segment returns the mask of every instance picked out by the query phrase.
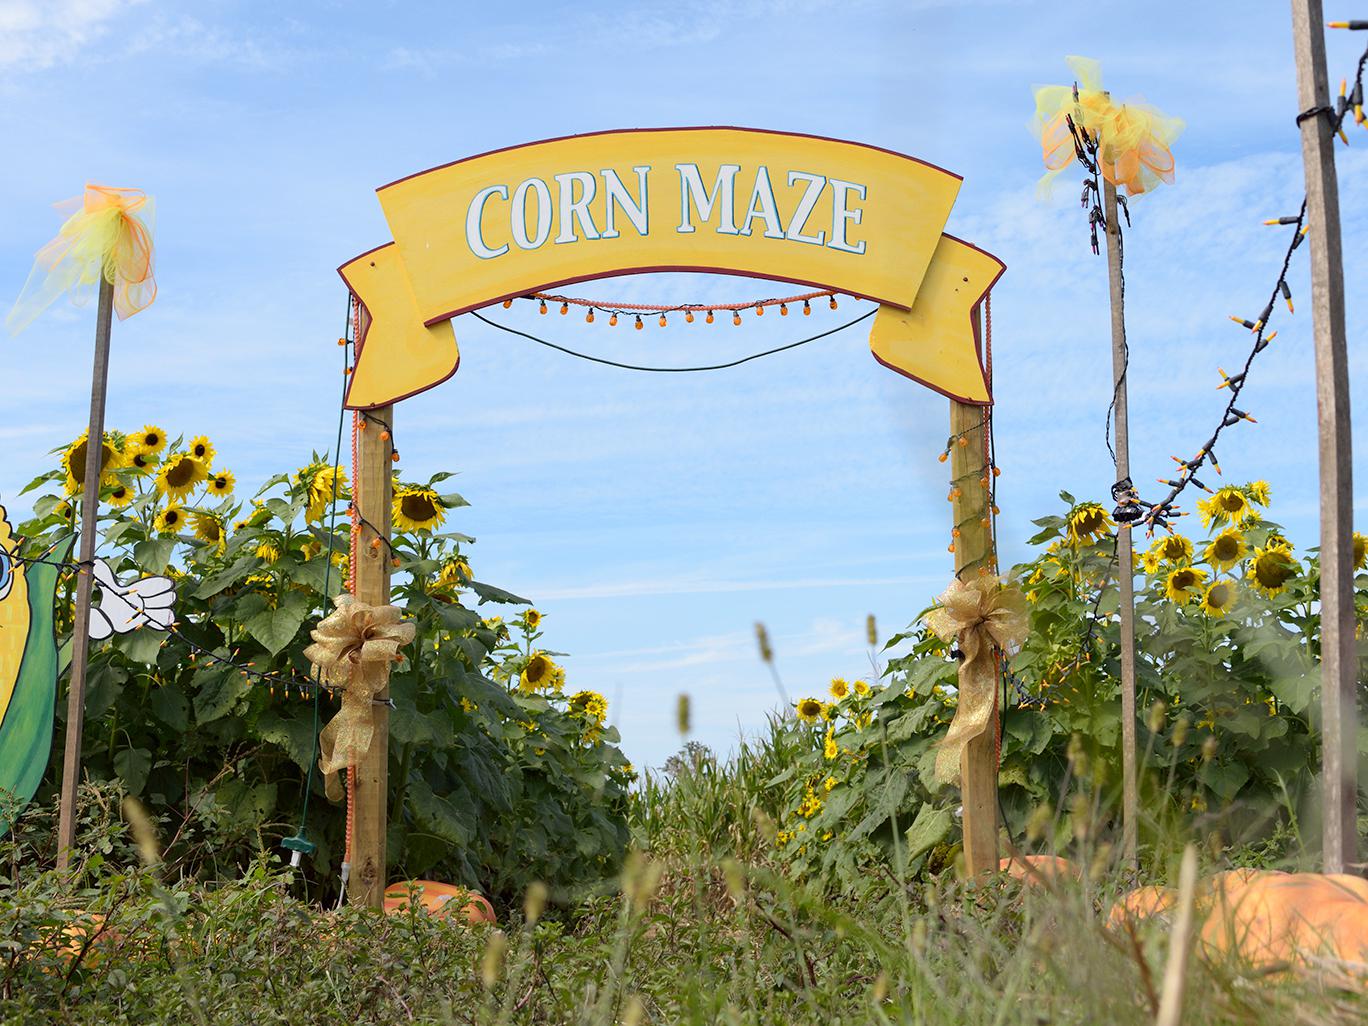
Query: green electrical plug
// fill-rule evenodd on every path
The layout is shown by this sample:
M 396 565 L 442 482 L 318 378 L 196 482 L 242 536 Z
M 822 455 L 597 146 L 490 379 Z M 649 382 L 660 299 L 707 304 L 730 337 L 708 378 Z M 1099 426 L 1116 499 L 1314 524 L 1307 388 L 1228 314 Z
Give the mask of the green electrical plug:
M 292 868 L 299 868 L 303 855 L 311 855 L 316 849 L 316 845 L 307 839 L 301 830 L 299 834 L 283 839 L 281 846 L 291 852 L 290 864 Z

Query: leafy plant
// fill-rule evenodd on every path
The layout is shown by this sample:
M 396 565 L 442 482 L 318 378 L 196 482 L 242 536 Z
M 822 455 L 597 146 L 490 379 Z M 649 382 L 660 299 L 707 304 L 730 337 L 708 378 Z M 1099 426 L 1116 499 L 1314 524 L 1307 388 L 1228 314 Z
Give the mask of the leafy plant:
M 310 628 L 345 588 L 351 540 L 347 475 L 319 456 L 293 474 L 276 474 L 246 503 L 234 498 L 235 478 L 218 465 L 209 439 L 169 440 L 158 427 L 106 435 L 100 552 L 121 579 L 163 573 L 176 580 L 178 624 L 170 634 L 137 629 L 91 646 L 82 767 L 92 780 L 117 780 L 168 825 L 167 859 L 190 876 L 230 877 L 303 823 L 317 847 L 314 891 L 326 888 L 343 849 L 343 811 L 324 802 L 314 739 L 338 703 L 313 685 L 304 651 Z M 528 601 L 472 578 L 468 557 L 474 538 L 438 528 L 466 500 L 437 487 L 452 475 L 441 472 L 424 483 L 395 482 L 395 533 L 389 550 L 363 549 L 357 557 L 394 560 L 393 599 L 417 626 L 417 636 L 390 678 L 389 861 L 394 875 L 442 877 L 482 888 L 496 899 L 520 895 L 530 880 L 543 880 L 567 896 L 615 875 L 626 840 L 625 806 L 631 771 L 603 720 L 606 703 L 594 692 L 565 693 L 563 671 L 536 649 L 541 614 L 527 607 L 508 623 L 470 608 L 486 602 L 525 607 Z M 61 451 L 60 466 L 34 480 L 34 517 L 20 527 L 26 555 L 34 556 L 71 533 L 84 439 Z M 72 579 L 68 574 L 58 609 L 59 642 L 70 638 Z M 60 751 L 54 751 L 41 801 L 55 788 Z M 545 681 L 525 687 L 529 663 L 548 669 Z
M 1197 835 L 1209 845 L 1293 857 L 1294 821 L 1312 811 L 1318 764 L 1319 611 L 1317 559 L 1297 556 L 1278 524 L 1266 519 L 1267 484 L 1225 487 L 1200 504 L 1208 538 L 1161 535 L 1136 560 L 1137 669 L 1143 841 L 1151 858 L 1162 861 L 1177 839 Z M 1011 572 L 1028 599 L 1030 630 L 1020 650 L 1004 660 L 999 788 L 1001 807 L 1011 836 L 1058 849 L 1109 843 L 1119 830 L 1121 778 L 1120 679 L 1114 525 L 1101 506 L 1061 493 L 1067 511 L 1036 520 L 1039 555 Z M 901 859 L 909 872 L 934 871 L 953 858 L 958 824 L 953 793 L 932 783 L 935 748 L 954 714 L 957 664 L 943 642 L 917 623 L 884 646 L 909 646 L 885 664 L 882 683 L 869 687 L 833 680 L 829 696 L 801 700 L 796 718 L 775 727 L 800 739 L 800 756 L 770 781 L 783 792 L 775 807 L 777 853 L 796 872 L 848 884 L 873 866 Z M 1368 618 L 1368 574 L 1357 577 L 1359 624 Z M 1355 536 L 1359 570 L 1368 564 L 1362 535 Z M 1368 670 L 1368 644 L 1359 640 L 1360 659 Z

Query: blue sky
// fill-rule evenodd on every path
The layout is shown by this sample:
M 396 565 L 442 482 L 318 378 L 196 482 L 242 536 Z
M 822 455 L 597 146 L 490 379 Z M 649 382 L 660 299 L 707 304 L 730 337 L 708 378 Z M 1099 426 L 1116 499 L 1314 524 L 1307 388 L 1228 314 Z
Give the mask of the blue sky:
M 1036 199 L 1040 152 L 1028 130 L 1032 85 L 1067 81 L 1066 53 L 1100 58 L 1108 87 L 1184 118 L 1177 183 L 1137 202 L 1127 244 L 1133 465 L 1138 482 L 1153 481 L 1208 436 L 1222 405 L 1216 369 L 1242 360 L 1248 337 L 1225 318 L 1258 314 L 1286 240 L 1261 219 L 1295 211 L 1303 192 L 1287 5 L 1215 3 L 1091 4 L 1087 14 L 1058 3 L 679 2 L 638 4 L 132 3 L 113 0 L 0 0 L 0 303 L 8 305 L 58 221 L 49 206 L 91 181 L 143 187 L 156 196 L 159 298 L 150 310 L 116 326 L 109 423 L 211 434 L 225 463 L 249 486 L 332 445 L 345 295 L 334 267 L 389 238 L 374 187 L 460 156 L 550 136 L 619 127 L 736 124 L 850 138 L 913 154 L 965 176 L 948 230 L 997 254 L 1009 267 L 993 296 L 1003 561 L 1025 558 L 1030 519 L 1056 509 L 1058 489 L 1100 498 L 1114 479 L 1101 432 L 1111 382 L 1104 261 L 1091 255 L 1071 173 L 1048 204 Z M 717 375 L 637 375 L 574 361 L 464 319 L 456 323 L 463 365 L 453 381 L 399 406 L 395 426 L 408 477 L 451 469 L 471 506 L 450 523 L 479 538 L 471 559 L 478 577 L 534 598 L 545 613 L 548 646 L 566 652 L 571 684 L 605 692 L 632 760 L 656 766 L 679 744 L 672 713 L 677 692 L 693 696 L 694 737 L 725 751 L 775 703 L 773 686 L 755 654 L 753 622 L 768 623 L 786 688 L 795 696 L 870 670 L 863 621 L 873 611 L 885 633 L 904 626 L 948 581 L 944 399 L 876 365 L 859 330 Z M 1291 279 L 1303 313 L 1277 316 L 1278 339 L 1257 365 L 1244 397 L 1259 426 L 1241 425 L 1219 455 L 1228 479 L 1268 478 L 1279 518 L 1302 547 L 1316 544 L 1316 429 L 1304 248 Z M 0 502 L 23 506 L 14 493 L 85 423 L 93 311 L 62 307 L 1 347 Z M 666 365 L 727 359 L 794 339 L 794 321 L 626 332 L 550 317 L 536 325 L 571 346 L 614 358 Z M 743 300 L 774 294 L 769 284 L 664 275 L 595 284 L 579 293 L 634 301 Z M 1368 131 L 1338 151 L 1349 281 L 1365 259 Z M 1328 34 L 1332 79 L 1353 69 L 1362 36 Z M 814 311 L 811 328 L 832 326 L 858 307 Z M 1350 339 L 1363 330 L 1362 307 L 1350 288 Z M 1350 343 L 1355 380 L 1364 380 L 1362 348 Z

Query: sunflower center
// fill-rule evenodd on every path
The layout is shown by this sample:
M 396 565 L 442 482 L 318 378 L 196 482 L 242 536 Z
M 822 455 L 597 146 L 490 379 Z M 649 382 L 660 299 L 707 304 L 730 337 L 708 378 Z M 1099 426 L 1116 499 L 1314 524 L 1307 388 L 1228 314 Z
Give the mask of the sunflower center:
M 155 433 L 146 433 L 143 438 L 143 444 L 149 447 L 154 447 L 158 445 L 161 440 L 159 435 Z
M 69 461 L 73 477 L 79 481 L 83 481 L 86 469 L 87 440 L 83 440 L 72 449 Z M 102 443 L 101 449 L 102 455 L 101 470 L 103 471 L 110 461 L 114 454 L 113 448 L 107 443 Z
M 1087 510 L 1078 514 L 1076 521 L 1077 530 L 1081 533 L 1089 534 L 1101 531 L 1103 512 L 1096 510 Z
M 1279 553 L 1267 553 L 1255 562 L 1255 577 L 1259 584 L 1268 588 L 1278 588 L 1293 576 L 1293 571 L 1287 560 Z
M 418 494 L 405 495 L 401 500 L 401 509 L 405 516 L 416 522 L 422 522 L 435 518 L 437 511 L 435 504 L 429 496 Z
M 1194 572 L 1190 570 L 1180 570 L 1175 573 L 1172 579 L 1173 586 L 1177 589 L 1182 590 L 1190 588 L 1195 582 L 1196 578 Z
M 194 461 L 187 457 L 183 457 L 166 470 L 166 480 L 168 485 L 178 488 L 183 487 L 192 483 L 195 475 L 195 468 Z
M 1163 553 L 1166 559 L 1173 560 L 1182 558 L 1185 554 L 1185 547 L 1178 539 L 1170 538 L 1165 541 Z
M 1232 560 L 1237 557 L 1239 550 L 1239 540 L 1231 536 L 1219 536 L 1215 542 L 1213 551 L 1217 559 L 1224 561 Z
M 1245 499 L 1239 492 L 1231 492 L 1220 496 L 1219 500 L 1222 508 L 1228 512 L 1237 512 L 1243 508 L 1245 504 Z
M 1209 605 L 1213 607 L 1224 608 L 1232 599 L 1232 590 L 1229 584 L 1222 582 L 1213 586 L 1209 592 L 1207 600 Z
M 526 675 L 529 682 L 536 683 L 540 682 L 546 675 L 547 671 L 547 661 L 541 657 L 534 657 L 528 664 L 526 668 Z

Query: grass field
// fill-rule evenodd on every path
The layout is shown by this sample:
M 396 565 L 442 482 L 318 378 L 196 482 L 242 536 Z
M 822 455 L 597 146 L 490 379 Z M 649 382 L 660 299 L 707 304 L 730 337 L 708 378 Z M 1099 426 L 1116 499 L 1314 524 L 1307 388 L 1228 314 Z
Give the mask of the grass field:
M 115 869 L 136 847 L 126 827 L 110 824 L 87 862 L 87 888 L 73 892 L 8 852 L 10 884 L 0 895 L 0 995 L 5 1023 L 498 1023 L 719 1023 L 1134 1024 L 1155 1022 L 1169 944 L 1168 924 L 1152 921 L 1131 934 L 1106 929 L 1107 908 L 1126 881 L 1098 864 L 1089 883 L 1053 892 L 1008 881 L 967 884 L 948 871 L 933 879 L 902 880 L 895 864 L 872 870 L 861 888 L 833 894 L 814 881 L 787 879 L 767 856 L 772 830 L 759 798 L 776 753 L 759 741 L 721 767 L 706 759 L 672 779 L 648 778 L 634 806 L 637 845 L 620 880 L 606 881 L 602 894 L 567 905 L 535 887 L 522 908 L 500 909 L 500 927 L 466 926 L 415 912 L 382 917 L 357 908 L 325 911 L 292 898 L 289 873 L 265 858 L 234 883 L 212 887 L 160 879 L 157 871 Z M 1185 1022 L 1209 1024 L 1361 1023 L 1368 1017 L 1368 998 L 1334 975 L 1250 970 L 1198 950 L 1188 963 Z

